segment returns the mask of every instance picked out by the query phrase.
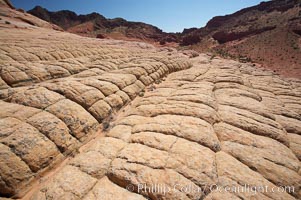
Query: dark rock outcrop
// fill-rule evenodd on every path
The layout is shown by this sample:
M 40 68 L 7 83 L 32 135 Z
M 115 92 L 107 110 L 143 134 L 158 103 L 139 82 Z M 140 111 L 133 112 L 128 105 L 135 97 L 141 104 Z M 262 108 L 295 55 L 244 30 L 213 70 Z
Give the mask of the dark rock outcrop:
M 252 35 L 254 35 L 262 33 L 266 31 L 272 30 L 276 28 L 275 26 L 270 26 L 272 27 L 266 27 L 259 29 L 250 30 L 239 32 L 231 32 L 219 31 L 213 34 L 212 37 L 220 43 L 220 44 L 225 43 L 230 41 L 239 40 L 245 37 Z
M 182 37 L 182 40 L 180 44 L 184 46 L 186 46 L 196 44 L 200 42 L 201 40 L 200 35 L 196 34 L 198 33 L 193 33 L 192 31 L 192 33 L 185 35 Z

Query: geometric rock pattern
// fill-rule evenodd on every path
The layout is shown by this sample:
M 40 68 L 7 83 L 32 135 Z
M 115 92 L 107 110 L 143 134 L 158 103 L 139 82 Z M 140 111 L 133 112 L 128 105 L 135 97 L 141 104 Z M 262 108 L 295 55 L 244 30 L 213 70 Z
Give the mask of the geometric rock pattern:
M 300 199 L 301 173 L 300 153 L 301 145 L 297 142 L 301 139 L 300 128 L 300 116 L 298 108 L 300 104 L 300 89 L 301 83 L 297 80 L 283 79 L 267 71 L 256 69 L 249 65 L 220 59 L 211 60 L 205 55 L 201 55 L 190 61 L 194 64 L 191 68 L 172 73 L 161 84 L 154 84 L 147 88 L 144 96 L 135 98 L 129 105 L 120 111 L 120 115 L 116 118 L 104 137 L 100 137 L 81 149 L 80 153 L 31 195 L 31 200 L 40 199 L 63 199 L 67 198 L 76 199 L 146 199 Z M 220 188 L 233 187 L 237 188 L 247 186 L 254 187 L 264 186 L 270 189 L 254 193 L 250 192 L 229 192 L 212 190 L 212 186 Z M 152 191 L 155 184 L 173 189 L 168 192 Z M 283 188 L 288 186 L 292 187 L 293 191 L 276 190 L 272 192 L 271 188 Z M 79 182 L 86 187 L 78 191 L 74 185 Z M 194 188 L 186 191 L 180 186 Z M 72 178 L 67 175 L 72 172 Z
M 10 196 L 17 194 L 47 169 L 67 156 L 76 153 L 77 149 L 91 139 L 101 125 L 106 128 L 118 110 L 129 103 L 138 95 L 144 91 L 145 87 L 161 79 L 170 73 L 190 67 L 189 61 L 165 51 L 160 52 L 151 46 L 141 43 L 127 43 L 115 41 L 103 41 L 76 36 L 71 34 L 43 29 L 34 30 L 30 27 L 29 30 L 6 29 L 1 30 L 0 49 L 1 53 L 0 88 L 0 124 L 1 130 L 0 134 L 1 162 L 0 172 L 1 176 L 1 195 Z
M 204 53 L 192 59 L 173 49 L 155 47 L 143 43 L 93 39 L 27 25 L 22 28 L 0 28 L 0 194 L 4 197 L 22 197 L 33 200 L 70 199 L 207 199 L 301 199 L 301 81 L 296 79 L 286 79 L 264 70 L 255 68 L 249 64 L 245 64 L 218 58 L 213 59 Z M 231 192 L 223 190 L 219 191 L 212 188 L 241 187 L 247 186 L 254 187 L 268 187 L 263 191 L 258 189 L 254 192 Z M 290 187 L 294 190 L 280 191 L 286 187 Z

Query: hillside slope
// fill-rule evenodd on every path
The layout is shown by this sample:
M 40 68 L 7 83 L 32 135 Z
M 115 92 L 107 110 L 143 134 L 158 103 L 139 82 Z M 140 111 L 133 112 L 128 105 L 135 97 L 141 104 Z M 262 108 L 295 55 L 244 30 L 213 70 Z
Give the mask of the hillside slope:
M 34 26 L 38 27 L 49 28 L 57 30 L 62 30 L 60 27 L 40 19 L 27 13 L 23 10 L 16 10 L 12 5 L 9 0 L 0 0 L 0 26 L 3 27 L 9 27 L 12 25 L 11 24 L 19 28 L 33 27 Z
M 301 0 L 273 0 L 275 1 L 264 2 L 256 6 L 247 8 L 230 15 L 215 17 L 206 24 L 205 28 L 186 30 L 182 36 L 183 38 L 182 45 L 191 45 L 192 48 L 201 52 L 210 49 L 214 52 L 226 57 L 235 58 L 243 60 L 251 60 L 284 75 L 296 77 L 301 77 L 301 15 Z

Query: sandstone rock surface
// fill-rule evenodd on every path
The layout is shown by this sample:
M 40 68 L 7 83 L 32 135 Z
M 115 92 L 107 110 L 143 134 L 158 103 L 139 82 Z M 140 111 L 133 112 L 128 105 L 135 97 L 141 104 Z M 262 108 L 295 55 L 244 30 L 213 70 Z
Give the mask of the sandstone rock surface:
M 301 193 L 301 81 L 296 79 L 287 79 L 249 65 L 219 58 L 212 59 L 205 53 L 193 58 L 175 49 L 172 54 L 167 49 L 160 49 L 143 43 L 92 39 L 29 25 L 23 22 L 26 28 L 22 29 L 11 26 L 0 27 L 0 196 L 35 200 L 66 199 L 239 199 L 301 199 Z M 236 192 L 228 187 L 239 189 L 247 186 L 253 190 Z

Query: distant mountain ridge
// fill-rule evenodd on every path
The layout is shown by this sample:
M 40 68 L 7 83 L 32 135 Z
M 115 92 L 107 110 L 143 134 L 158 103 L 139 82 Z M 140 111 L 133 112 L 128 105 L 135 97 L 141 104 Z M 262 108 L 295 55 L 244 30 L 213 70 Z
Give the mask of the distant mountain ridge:
M 74 12 L 68 10 L 64 10 L 55 12 L 51 12 L 41 6 L 37 6 L 27 12 L 31 14 L 44 20 L 57 25 L 67 31 L 81 35 L 86 36 L 103 38 L 107 37 L 111 37 L 132 38 L 144 40 L 151 42 L 177 42 L 177 38 L 176 34 L 169 34 L 164 32 L 160 29 L 152 25 L 140 22 L 131 22 L 121 18 L 108 19 L 98 13 L 93 13 L 85 15 L 78 15 Z

